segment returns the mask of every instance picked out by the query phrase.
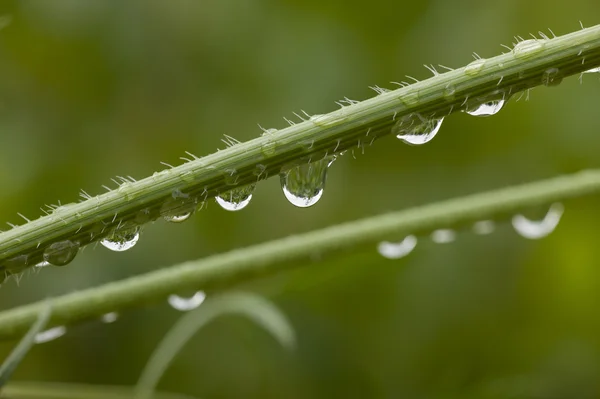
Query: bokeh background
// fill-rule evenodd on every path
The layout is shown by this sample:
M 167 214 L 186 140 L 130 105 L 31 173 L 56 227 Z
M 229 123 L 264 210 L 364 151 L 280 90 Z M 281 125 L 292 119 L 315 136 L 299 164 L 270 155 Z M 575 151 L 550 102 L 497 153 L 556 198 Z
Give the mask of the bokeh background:
M 518 36 L 550 28 L 559 35 L 599 22 L 600 6 L 596 0 L 550 2 L 546 0 L 464 1 L 233 0 L 163 1 L 0 0 L 0 221 L 22 223 L 16 212 L 35 218 L 42 204 L 77 201 L 80 188 L 94 195 L 117 174 L 141 178 L 163 168 L 158 161 L 176 164 L 186 150 L 202 156 L 223 147 L 223 133 L 244 141 L 260 135 L 258 126 L 281 128 L 295 110 L 321 114 L 338 108 L 333 102 L 342 98 L 365 99 L 375 94 L 367 86 L 393 87 L 388 81 L 402 80 L 405 74 L 422 79 L 431 75 L 422 64 L 466 65 L 475 51 L 484 58 L 498 54 Z M 288 316 L 299 338 L 296 352 L 286 353 L 269 334 L 240 317 L 224 316 L 196 335 L 165 375 L 159 388 L 209 398 L 600 398 L 600 209 L 597 196 L 566 201 L 563 219 L 554 233 L 536 242 L 517 236 L 506 220 L 488 237 L 461 230 L 453 244 L 435 244 L 424 236 L 409 257 L 386 260 L 373 248 L 244 286 L 269 298 Z M 297 209 L 285 200 L 276 178 L 259 184 L 250 206 L 241 212 L 229 213 L 213 204 L 180 226 L 157 222 L 147 227 L 136 247 L 124 253 L 88 247 L 68 268 L 48 268 L 0 287 L 0 310 L 225 251 L 342 222 L 438 200 L 600 166 L 599 75 L 585 75 L 581 85 L 575 76 L 558 87 L 533 89 L 529 101 L 510 101 L 498 115 L 481 119 L 462 114 L 447 118 L 438 136 L 428 145 L 412 148 L 389 136 L 361 154 L 340 158 L 331 168 L 324 197 L 313 208 Z M 115 324 L 92 322 L 71 328 L 59 340 L 35 346 L 13 378 L 23 380 L 133 385 L 153 348 L 181 314 L 164 304 L 124 313 Z M 0 356 L 4 357 L 16 342 L 0 343 Z M 523 210 L 526 215 L 543 216 L 543 210 Z

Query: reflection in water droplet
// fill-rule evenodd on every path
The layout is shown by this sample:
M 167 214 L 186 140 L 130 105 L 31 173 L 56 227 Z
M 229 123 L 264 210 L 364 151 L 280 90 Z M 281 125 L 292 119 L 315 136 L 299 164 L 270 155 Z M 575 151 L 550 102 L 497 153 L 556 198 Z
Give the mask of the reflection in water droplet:
M 472 109 L 467 109 L 465 112 L 470 115 L 477 116 L 488 116 L 493 115 L 499 112 L 505 104 L 504 100 L 500 99 L 500 100 L 489 101 L 482 103 L 476 107 Z
M 36 334 L 34 338 L 34 342 L 38 344 L 48 342 L 56 339 L 62 336 L 66 333 L 66 326 L 58 326 L 40 332 Z
M 184 193 L 180 190 L 177 189 L 172 192 L 172 198 L 163 203 L 160 209 L 160 213 L 167 222 L 179 223 L 187 220 L 196 209 L 197 205 L 197 198 L 191 198 L 189 193 Z
M 555 86 L 559 85 L 562 81 L 562 76 L 559 76 L 559 69 L 557 68 L 547 68 L 542 75 L 542 83 L 546 86 L 548 87 Z
M 188 298 L 183 297 L 173 294 L 168 297 L 168 302 L 170 306 L 177 310 L 182 311 L 189 311 L 194 309 L 201 305 L 204 301 L 206 297 L 205 293 L 202 291 L 197 291 L 194 295 Z
M 189 213 L 185 213 L 176 215 L 165 215 L 164 218 L 165 221 L 174 223 L 178 223 L 182 222 L 186 220 L 191 216 L 191 212 L 187 212 Z
M 454 230 L 450 229 L 439 229 L 434 231 L 433 231 L 431 235 L 431 238 L 434 243 L 449 243 L 455 240 L 456 236 L 456 232 Z
M 564 211 L 564 206 L 560 203 L 555 203 L 551 205 L 549 210 L 543 219 L 539 221 L 532 221 L 520 214 L 515 215 L 512 219 L 512 224 L 516 232 L 525 238 L 532 239 L 539 239 L 545 237 L 554 231 L 558 224 Z
M 410 254 L 417 244 L 417 238 L 413 235 L 407 235 L 401 242 L 395 243 L 385 241 L 378 243 L 378 252 L 386 258 L 391 259 L 398 259 Z
M 103 246 L 113 251 L 121 252 L 129 249 L 136 245 L 139 239 L 140 227 L 137 227 L 129 229 L 121 230 L 117 230 L 110 235 L 100 241 Z
M 255 188 L 255 184 L 251 184 L 246 186 L 241 187 L 222 193 L 215 197 L 215 199 L 220 206 L 224 209 L 230 211 L 237 211 L 242 209 L 246 207 L 250 202 L 252 198 L 252 194 Z
M 78 252 L 80 245 L 78 242 L 74 242 L 69 240 L 64 241 L 56 242 L 52 244 L 46 248 L 43 254 L 44 261 L 45 261 L 55 266 L 63 266 L 71 262 L 76 256 Z
M 118 318 L 118 313 L 116 312 L 110 312 L 101 316 L 101 321 L 108 324 L 110 323 L 114 323 Z
M 436 118 L 424 118 L 420 113 L 413 113 L 402 118 L 396 123 L 392 129 L 392 133 L 396 135 L 397 138 L 409 144 L 416 145 L 424 144 L 432 140 L 440 129 L 444 118 L 434 119 Z
M 308 207 L 314 205 L 322 196 L 326 180 L 328 167 L 334 162 L 335 157 L 328 157 L 321 160 L 296 166 L 291 169 L 280 174 L 280 181 L 285 196 L 292 204 L 298 207 Z
M 484 235 L 491 234 L 495 229 L 495 225 L 494 221 L 490 220 L 482 220 L 475 223 L 474 223 L 472 227 L 473 231 L 475 234 Z

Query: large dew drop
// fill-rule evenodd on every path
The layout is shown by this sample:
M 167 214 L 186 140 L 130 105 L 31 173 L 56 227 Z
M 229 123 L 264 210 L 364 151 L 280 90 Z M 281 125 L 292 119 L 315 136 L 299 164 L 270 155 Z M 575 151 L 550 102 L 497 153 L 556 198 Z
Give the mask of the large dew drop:
M 168 297 L 168 302 L 170 306 L 177 310 L 182 311 L 189 311 L 194 309 L 200 306 L 204 301 L 207 295 L 202 291 L 197 291 L 194 295 L 188 298 L 173 294 Z
M 56 339 L 62 336 L 66 333 L 66 326 L 58 326 L 40 332 L 36 334 L 33 341 L 37 344 L 48 342 Z
M 319 161 L 296 166 L 280 175 L 281 184 L 285 197 L 294 205 L 298 207 L 308 207 L 314 205 L 322 197 L 326 179 L 328 167 L 334 162 L 335 157 L 328 157 Z
M 401 241 L 396 243 L 385 241 L 378 243 L 378 252 L 384 257 L 388 259 L 398 259 L 408 255 L 413 251 L 417 244 L 417 238 L 413 235 L 409 235 Z
M 520 214 L 515 215 L 512 219 L 512 224 L 516 232 L 524 238 L 533 239 L 539 239 L 545 237 L 554 231 L 558 224 L 564 211 L 564 206 L 560 203 L 555 203 L 551 205 L 549 210 L 543 219 L 539 221 L 532 221 Z
M 103 246 L 113 251 L 121 252 L 129 249 L 136 245 L 139 239 L 140 231 L 140 227 L 135 227 L 135 228 L 123 230 L 118 230 L 114 232 L 109 236 L 100 241 Z
M 237 188 L 223 193 L 215 197 L 216 202 L 224 209 L 230 211 L 237 211 L 242 209 L 246 207 L 250 202 L 252 198 L 252 194 L 255 188 L 255 184 L 251 184 L 246 186 Z
M 44 250 L 43 257 L 46 262 L 55 266 L 63 266 L 71 262 L 76 256 L 80 247 L 80 243 L 68 240 L 57 242 L 52 244 Z
M 481 104 L 472 109 L 467 109 L 465 112 L 470 115 L 477 116 L 487 116 L 494 115 L 500 111 L 505 104 L 505 100 L 499 99 L 501 100 L 488 101 Z
M 421 145 L 427 143 L 433 139 L 438 132 L 442 124 L 444 118 L 426 118 L 418 113 L 413 113 L 402 118 L 396 123 L 392 129 L 392 133 L 396 135 L 397 138 L 411 145 Z

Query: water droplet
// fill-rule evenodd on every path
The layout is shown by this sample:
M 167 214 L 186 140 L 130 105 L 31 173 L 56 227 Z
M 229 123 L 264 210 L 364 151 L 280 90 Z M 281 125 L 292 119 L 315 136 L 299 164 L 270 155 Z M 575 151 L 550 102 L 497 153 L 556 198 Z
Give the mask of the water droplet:
M 285 197 L 294 205 L 298 207 L 308 207 L 314 205 L 322 196 L 326 180 L 328 167 L 334 162 L 335 157 L 328 157 L 318 161 L 296 166 L 291 169 L 280 174 L 280 181 Z
M 173 294 L 168 297 L 168 302 L 170 306 L 177 310 L 182 311 L 189 311 L 194 309 L 200 306 L 204 301 L 207 295 L 202 291 L 197 291 L 194 295 L 188 298 Z
M 431 238 L 434 243 L 449 243 L 454 241 L 456 237 L 456 233 L 454 230 L 450 229 L 439 229 L 434 231 L 433 231 L 431 235 Z
M 495 225 L 494 221 L 490 220 L 482 220 L 475 223 L 474 223 L 472 227 L 475 234 L 484 235 L 491 234 L 495 229 Z
M 547 68 L 542 75 L 542 82 L 545 86 L 550 87 L 559 85 L 562 81 L 562 76 L 559 76 L 559 72 L 560 72 L 558 68 Z
M 486 60 L 484 59 L 477 59 L 470 63 L 466 66 L 464 71 L 466 75 L 472 76 L 477 75 L 483 68 L 485 64 Z
M 513 49 L 513 53 L 516 58 L 521 58 L 521 59 L 530 57 L 543 49 L 544 43 L 543 41 L 535 39 L 525 40 L 517 43 Z
M 71 262 L 76 256 L 80 247 L 80 243 L 68 240 L 56 242 L 47 247 L 44 251 L 43 256 L 43 260 L 55 266 L 63 266 Z
M 444 97 L 447 99 L 454 99 L 456 91 L 456 87 L 451 83 L 448 83 L 450 84 L 447 84 L 444 90 Z
M 516 232 L 525 238 L 532 239 L 539 239 L 545 237 L 554 231 L 558 224 L 564 211 L 564 206 L 560 203 L 555 203 L 550 206 L 549 210 L 543 219 L 539 221 L 532 221 L 520 214 L 515 215 L 512 219 L 512 224 Z
M 413 113 L 402 118 L 396 123 L 392 129 L 392 133 L 396 135 L 397 138 L 409 144 L 416 145 L 424 144 L 432 140 L 440 129 L 444 118 L 424 118 L 420 113 Z
M 110 313 L 103 314 L 101 317 L 101 321 L 108 324 L 113 323 L 116 321 L 117 321 L 118 317 L 119 316 L 117 312 L 108 312 Z
M 497 113 L 501 110 L 505 103 L 505 101 L 501 99 L 497 100 L 489 101 L 483 103 L 472 109 L 467 109 L 465 112 L 470 115 L 477 116 L 488 116 L 493 115 Z
M 12 274 L 18 274 L 26 268 L 28 264 L 28 255 L 23 254 L 4 261 L 2 264 L 3 268 L 8 272 Z
M 268 128 L 270 129 L 266 129 L 262 134 L 262 136 L 271 135 L 277 132 L 279 130 L 275 128 Z
M 397 259 L 401 258 L 410 254 L 417 244 L 417 238 L 413 235 L 409 235 L 400 242 L 396 243 L 385 241 L 378 243 L 378 252 L 386 258 L 391 259 Z
M 582 73 L 600 73 L 600 67 L 595 67 L 597 68 L 593 68 L 585 71 Z
M 114 231 L 113 233 L 100 241 L 103 246 L 113 251 L 121 252 L 129 249 L 136 245 L 139 239 L 140 233 L 140 227 L 135 227 L 130 229 L 122 229 Z
M 404 94 L 400 97 L 399 96 L 400 101 L 408 107 L 416 106 L 419 102 L 420 98 L 418 90 L 417 90 L 413 88 L 412 91 L 410 91 Z
M 269 138 L 262 144 L 261 148 L 261 152 L 262 152 L 264 156 L 269 157 L 275 154 L 277 145 L 275 140 L 273 140 Z
M 172 193 L 172 197 L 163 204 L 160 209 L 160 213 L 167 222 L 179 223 L 187 220 L 196 209 L 197 207 L 197 199 L 190 197 L 190 195 L 179 190 L 174 190 Z
M 52 264 L 50 264 L 50 263 L 46 261 L 42 261 L 35 265 L 35 267 L 41 268 L 46 267 Z
M 255 188 L 255 184 L 251 184 L 249 185 L 233 189 L 218 195 L 214 198 L 220 206 L 224 209 L 230 211 L 237 211 L 242 209 L 246 207 L 250 202 L 252 198 L 252 194 Z
M 58 326 L 40 332 L 36 334 L 33 341 L 37 344 L 48 342 L 56 339 L 62 336 L 66 333 L 66 326 Z

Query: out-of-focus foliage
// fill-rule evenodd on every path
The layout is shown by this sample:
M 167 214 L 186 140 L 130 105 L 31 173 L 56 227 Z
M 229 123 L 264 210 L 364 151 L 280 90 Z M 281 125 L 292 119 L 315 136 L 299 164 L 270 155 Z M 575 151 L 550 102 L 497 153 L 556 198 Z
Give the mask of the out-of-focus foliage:
M 367 87 L 401 79 L 406 74 L 422 79 L 431 75 L 421 64 L 466 65 L 474 51 L 483 57 L 497 55 L 518 36 L 550 28 L 559 35 L 599 21 L 585 19 L 600 13 L 596 1 L 576 0 L 565 3 L 512 0 L 497 2 L 451 1 L 394 2 L 225 0 L 221 1 L 158 1 L 2 0 L 0 14 L 11 21 L 0 33 L 0 220 L 19 223 L 18 211 L 33 219 L 43 204 L 76 201 L 79 188 L 95 195 L 115 175 L 146 176 L 161 168 L 159 161 L 175 164 L 186 150 L 202 156 L 225 146 L 220 140 L 225 133 L 243 141 L 261 134 L 257 122 L 266 128 L 286 126 L 282 118 L 303 109 L 310 113 L 330 112 L 339 98 L 363 99 L 374 94 Z M 488 237 L 461 231 L 453 244 L 435 244 L 423 236 L 414 252 L 402 260 L 385 260 L 372 247 L 330 262 L 316 262 L 304 270 L 253 283 L 246 288 L 270 296 L 290 318 L 299 339 L 297 352 L 290 355 L 260 328 L 236 317 L 224 317 L 202 331 L 177 359 L 162 381 L 161 388 L 209 398 L 404 397 L 417 398 L 592 397 L 600 396 L 600 248 L 596 243 L 600 212 L 597 197 L 567 201 L 563 220 L 553 234 L 541 241 L 527 241 L 515 234 L 506 222 Z M 298 209 L 287 203 L 276 178 L 260 184 L 248 209 L 229 214 L 213 204 L 180 226 L 159 222 L 147 227 L 135 249 L 117 254 L 100 247 L 86 249 L 69 267 L 46 269 L 0 288 L 0 305 L 2 309 L 239 247 L 356 218 L 510 184 L 600 166 L 597 149 L 600 145 L 598 109 L 600 82 L 597 75 L 585 75 L 582 85 L 573 77 L 557 87 L 532 90 L 529 101 L 510 101 L 500 113 L 487 119 L 460 114 L 447 118 L 437 138 L 423 147 L 409 147 L 390 137 L 355 157 L 350 153 L 332 165 L 323 199 L 311 209 Z M 151 351 L 178 315 L 165 304 L 124 314 L 112 325 L 93 322 L 70 329 L 63 338 L 34 348 L 15 374 L 15 379 L 133 385 Z M 0 357 L 8 354 L 13 342 L 0 345 Z M 525 211 L 532 217 L 544 213 L 538 209 Z

